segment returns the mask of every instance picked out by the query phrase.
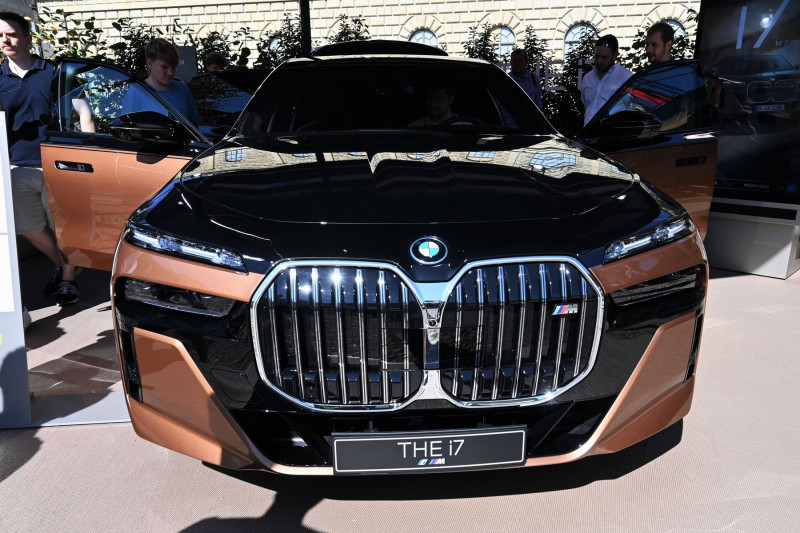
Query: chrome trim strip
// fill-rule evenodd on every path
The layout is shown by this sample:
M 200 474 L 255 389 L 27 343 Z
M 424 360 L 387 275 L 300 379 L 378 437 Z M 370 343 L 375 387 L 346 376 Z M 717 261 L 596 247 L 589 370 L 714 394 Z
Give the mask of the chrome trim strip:
M 380 270 L 378 280 L 378 288 L 379 294 L 377 299 L 378 307 L 378 313 L 380 317 L 381 331 L 381 372 L 382 402 L 384 404 L 389 402 L 389 382 L 390 378 L 388 366 L 388 350 L 387 327 L 387 316 L 386 289 L 385 271 Z
M 366 311 L 365 307 L 363 269 L 357 269 L 355 281 L 356 283 L 356 298 L 358 313 L 359 346 L 361 390 L 361 400 L 362 404 L 370 404 L 368 384 L 367 361 L 366 338 L 365 329 Z
M 275 369 L 275 374 L 279 385 L 283 386 L 283 380 L 280 371 L 279 346 L 277 340 L 277 332 L 276 317 L 274 303 L 274 286 L 270 286 L 270 292 L 271 296 L 269 300 L 269 308 L 270 322 L 272 337 L 273 361 Z M 257 361 L 260 361 L 260 356 Z
M 312 284 L 311 289 L 312 307 L 314 318 L 314 330 L 316 349 L 316 353 L 318 368 L 318 376 L 320 392 L 320 397 L 323 403 L 328 403 L 327 392 L 327 384 L 325 380 L 323 348 L 322 341 L 320 320 L 319 291 L 319 277 L 317 268 L 313 268 L 311 272 Z
M 478 390 L 478 385 L 481 379 L 480 372 L 483 357 L 482 350 L 482 337 L 484 321 L 484 290 L 483 270 L 479 267 L 476 271 L 477 302 L 478 310 L 478 314 L 475 349 L 475 354 L 473 378 L 472 397 L 473 401 L 477 400 Z
M 588 300 L 587 284 L 584 278 L 581 281 L 581 313 L 579 325 L 578 344 L 576 351 L 577 354 L 573 374 L 573 378 L 577 377 L 580 367 L 580 363 L 583 346 L 583 341 L 586 319 L 586 311 Z
M 446 283 L 414 283 L 396 266 L 388 263 L 360 261 L 314 260 L 286 261 L 275 266 L 264 279 L 251 300 L 251 325 L 257 365 L 262 381 L 275 392 L 292 402 L 311 411 L 320 412 L 342 412 L 391 411 L 402 409 L 421 397 L 443 399 L 459 407 L 477 409 L 504 406 L 523 406 L 539 404 L 550 400 L 568 390 L 581 381 L 592 369 L 596 360 L 604 314 L 604 294 L 592 275 L 582 264 L 573 258 L 564 256 L 523 256 L 477 261 L 465 265 Z M 423 290 L 428 294 L 434 293 L 433 289 L 442 289 L 439 301 L 440 310 L 443 310 L 449 296 L 467 272 L 487 266 L 512 264 L 543 263 L 551 264 L 560 262 L 570 264 L 581 272 L 583 279 L 597 296 L 596 322 L 593 342 L 587 367 L 573 381 L 556 392 L 520 399 L 516 398 L 497 400 L 461 401 L 453 397 L 442 389 L 438 379 L 432 380 L 433 376 L 439 377 L 439 370 L 424 371 L 423 382 L 412 398 L 405 394 L 406 401 L 379 405 L 347 405 L 315 404 L 300 400 L 287 394 L 267 379 L 260 344 L 256 314 L 257 305 L 275 278 L 288 268 L 307 267 L 352 267 L 384 269 L 398 276 L 402 282 L 403 294 L 407 296 L 407 290 L 414 294 L 425 318 L 425 301 L 419 296 Z M 540 264 L 540 283 L 543 290 L 542 308 L 543 320 L 546 312 L 547 301 L 545 266 Z M 406 335 L 405 370 L 411 369 L 407 348 L 408 338 Z M 341 322 L 337 320 L 339 347 L 343 345 Z M 423 320 L 423 329 L 438 329 L 440 325 L 431 326 Z M 341 307 L 341 286 L 337 291 L 336 299 Z M 408 314 L 404 312 L 404 328 L 408 331 Z M 344 371 L 342 354 L 340 361 L 340 373 Z M 346 391 L 346 384 L 343 380 L 342 389 Z
M 492 390 L 492 400 L 497 400 L 500 381 L 500 374 L 502 358 L 504 329 L 505 327 L 506 301 L 506 294 L 505 271 L 503 266 L 498 267 L 497 282 L 499 312 L 497 330 L 497 339 L 495 345 L 495 363 Z
M 540 315 L 539 336 L 537 344 L 537 361 L 532 391 L 531 393 L 534 397 L 537 395 L 540 376 L 540 371 L 543 352 L 544 332 L 547 314 L 547 302 L 548 304 L 547 293 L 546 268 L 544 264 L 539 264 L 539 271 L 540 295 Z
M 300 350 L 300 336 L 298 323 L 297 304 L 297 284 L 296 269 L 292 268 L 289 272 L 291 301 L 290 306 L 292 318 L 292 336 L 294 344 L 296 363 L 296 367 L 298 383 L 298 393 L 301 399 L 305 399 L 305 395 L 302 354 Z
M 558 388 L 562 355 L 566 319 L 563 316 L 559 321 L 559 331 L 557 344 L 555 364 L 552 389 L 554 390 Z M 566 300 L 567 291 L 566 266 L 562 263 L 559 268 L 561 288 L 561 295 L 562 299 Z
M 334 303 L 336 322 L 338 365 L 340 388 L 340 402 L 345 405 L 349 403 L 348 390 L 346 379 L 346 349 L 344 341 L 344 335 L 342 319 L 342 291 L 341 278 L 339 268 L 334 270 L 335 275 L 334 280 L 334 290 L 335 292 Z
M 408 290 L 406 286 L 403 284 L 401 289 L 402 297 L 404 346 L 404 374 L 402 379 L 403 385 L 403 397 L 407 398 L 410 394 L 410 383 L 409 379 L 410 363 L 409 342 L 408 333 L 410 325 L 409 316 L 409 305 Z
M 518 269 L 518 273 L 520 292 L 519 291 L 520 305 L 520 312 L 518 321 L 519 327 L 518 333 L 514 379 L 512 391 L 512 398 L 516 398 L 519 393 L 519 382 L 521 370 L 522 358 L 522 353 L 524 342 L 525 325 L 527 301 L 527 276 L 525 270 L 525 265 L 521 264 Z
M 456 293 L 455 297 L 456 305 L 456 321 L 454 347 L 454 367 L 452 391 L 453 396 L 458 395 L 458 381 L 460 377 L 455 369 L 460 368 L 461 333 L 463 314 L 463 294 L 462 287 L 459 283 L 456 288 Z

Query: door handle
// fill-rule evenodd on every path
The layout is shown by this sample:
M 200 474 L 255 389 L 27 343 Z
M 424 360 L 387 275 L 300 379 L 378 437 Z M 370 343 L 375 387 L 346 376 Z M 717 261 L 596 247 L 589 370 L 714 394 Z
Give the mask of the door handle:
M 681 158 L 676 160 L 676 166 L 679 167 L 704 164 L 708 158 L 704 154 L 703 156 L 699 156 L 687 158 Z
M 85 163 L 74 162 L 60 161 L 56 161 L 55 165 L 58 170 L 61 170 L 77 172 L 93 173 L 93 168 L 91 164 Z

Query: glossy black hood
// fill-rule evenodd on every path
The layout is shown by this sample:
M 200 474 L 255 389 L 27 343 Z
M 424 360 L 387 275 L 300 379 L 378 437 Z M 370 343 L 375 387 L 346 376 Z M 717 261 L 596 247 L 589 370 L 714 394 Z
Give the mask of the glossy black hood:
M 190 165 L 187 170 L 133 216 L 134 221 L 170 235 L 211 246 L 219 246 L 243 256 L 249 271 L 267 273 L 276 262 L 294 259 L 362 260 L 392 263 L 404 269 L 413 280 L 424 281 L 448 280 L 464 265 L 475 260 L 505 257 L 566 256 L 578 258 L 586 267 L 601 263 L 605 247 L 613 240 L 632 234 L 666 217 L 662 203 L 638 179 L 603 156 L 558 137 L 547 137 L 532 145 L 500 150 L 495 142 L 481 153 L 444 149 L 422 152 L 299 152 L 291 154 L 226 143 Z M 415 240 L 428 236 L 440 238 L 449 251 L 446 262 L 433 266 L 417 264 L 409 251 Z
M 275 221 L 308 223 L 381 224 L 464 223 L 534 220 L 556 220 L 589 212 L 625 193 L 634 181 L 633 176 L 595 152 L 558 137 L 526 137 L 503 143 L 488 139 L 483 150 L 458 150 L 458 144 L 423 152 L 376 151 L 370 142 L 359 143 L 357 139 L 338 147 L 349 147 L 348 151 L 316 151 L 317 144 L 276 143 L 268 149 L 231 143 L 221 145 L 187 169 L 182 178 L 183 186 L 202 199 L 256 218 Z

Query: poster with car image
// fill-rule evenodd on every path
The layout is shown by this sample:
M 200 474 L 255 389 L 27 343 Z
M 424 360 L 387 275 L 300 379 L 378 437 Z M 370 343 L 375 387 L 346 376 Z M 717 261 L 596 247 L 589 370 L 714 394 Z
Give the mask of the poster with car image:
M 719 161 L 714 197 L 783 203 L 800 204 L 800 0 L 702 0 L 696 54 L 705 69 L 708 97 L 713 106 L 714 126 L 719 139 Z

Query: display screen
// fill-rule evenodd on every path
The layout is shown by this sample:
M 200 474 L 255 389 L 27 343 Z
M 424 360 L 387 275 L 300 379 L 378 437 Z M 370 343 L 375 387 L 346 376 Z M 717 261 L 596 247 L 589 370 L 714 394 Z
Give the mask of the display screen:
M 719 141 L 719 161 L 714 197 L 800 204 L 800 0 L 703 0 L 701 4 L 697 51 L 707 79 L 707 92 L 713 107 L 714 125 Z

